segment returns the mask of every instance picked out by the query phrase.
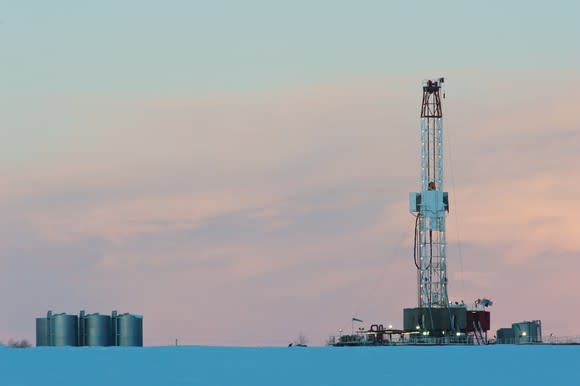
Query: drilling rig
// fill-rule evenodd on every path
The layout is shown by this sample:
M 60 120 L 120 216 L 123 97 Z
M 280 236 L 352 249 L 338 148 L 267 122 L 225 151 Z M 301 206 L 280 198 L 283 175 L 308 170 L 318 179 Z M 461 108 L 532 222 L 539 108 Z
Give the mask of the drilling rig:
M 423 86 L 420 137 L 421 144 L 420 149 L 420 193 L 410 193 L 410 211 L 415 217 L 414 250 L 414 263 L 417 269 L 418 307 L 444 307 L 448 304 L 447 285 L 446 252 L 445 229 L 445 216 L 449 209 L 448 193 L 443 191 L 444 172 L 443 143 L 443 131 L 441 95 L 441 88 L 445 78 L 440 78 L 436 80 L 427 80 Z
M 482 309 L 467 310 L 466 304 L 449 302 L 448 291 L 447 258 L 446 253 L 445 222 L 449 209 L 449 195 L 444 190 L 444 137 L 442 101 L 445 95 L 442 90 L 444 78 L 424 80 L 422 88 L 422 100 L 420 116 L 420 192 L 409 193 L 409 211 L 415 217 L 413 242 L 413 255 L 414 265 L 417 271 L 417 288 L 418 302 L 417 307 L 404 309 L 404 330 L 420 339 L 438 338 L 461 339 L 473 338 L 479 342 L 486 341 L 490 318 L 489 312 Z
M 330 344 L 337 346 L 381 345 L 400 344 L 488 344 L 487 333 L 490 329 L 490 312 L 486 309 L 494 303 L 488 299 L 478 299 L 468 306 L 462 301 L 450 301 L 448 294 L 447 248 L 445 233 L 446 229 L 446 218 L 450 208 L 449 194 L 444 191 L 444 131 L 442 101 L 445 97 L 443 90 L 444 78 L 424 80 L 422 87 L 422 100 L 420 112 L 420 169 L 419 192 L 409 192 L 409 211 L 414 216 L 413 253 L 413 261 L 417 276 L 417 307 L 403 309 L 403 330 L 395 329 L 390 324 L 387 329 L 381 324 L 372 324 L 368 330 L 360 328 L 357 334 L 342 335 L 337 340 L 333 338 Z M 352 321 L 363 321 L 354 317 Z

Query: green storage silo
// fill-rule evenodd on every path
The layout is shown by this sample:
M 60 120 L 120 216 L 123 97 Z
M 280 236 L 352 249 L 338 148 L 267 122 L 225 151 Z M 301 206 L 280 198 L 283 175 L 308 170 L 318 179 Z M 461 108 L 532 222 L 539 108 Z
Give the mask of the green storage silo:
M 49 321 L 48 317 L 41 317 L 36 319 L 36 346 L 38 347 L 45 346 L 49 346 Z
M 96 313 L 86 315 L 81 310 L 79 322 L 79 334 L 80 340 L 79 345 L 86 346 L 111 346 L 113 341 L 112 326 L 112 320 L 110 315 L 103 315 Z
M 78 346 L 78 316 L 64 313 L 54 314 L 48 316 L 49 342 L 49 346 Z
M 115 310 L 112 314 L 113 338 L 113 345 L 118 346 L 135 346 L 139 347 L 143 346 L 143 319 L 142 315 L 137 315 L 126 313 L 122 314 L 118 314 Z

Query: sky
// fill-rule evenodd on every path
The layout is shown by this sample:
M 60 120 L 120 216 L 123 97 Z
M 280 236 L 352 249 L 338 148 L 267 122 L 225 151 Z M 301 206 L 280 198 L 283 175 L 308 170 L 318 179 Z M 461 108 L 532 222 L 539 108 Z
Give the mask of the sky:
M 412 259 L 413 218 L 407 211 L 408 192 L 419 190 L 419 109 L 422 79 L 445 76 L 446 187 L 452 204 L 447 224 L 449 297 L 469 303 L 480 297 L 492 298 L 492 329 L 523 320 L 542 319 L 545 334 L 580 335 L 579 319 L 580 223 L 578 219 L 580 119 L 576 113 L 580 92 L 580 4 L 574 1 L 438 1 L 256 1 L 0 1 L 0 305 L 0 340 L 34 338 L 34 318 L 54 312 L 130 312 L 144 315 L 145 345 L 173 344 L 284 345 L 302 333 L 314 344 L 323 344 L 328 336 L 351 329 L 351 318 L 402 326 L 402 308 L 416 306 L 416 275 Z

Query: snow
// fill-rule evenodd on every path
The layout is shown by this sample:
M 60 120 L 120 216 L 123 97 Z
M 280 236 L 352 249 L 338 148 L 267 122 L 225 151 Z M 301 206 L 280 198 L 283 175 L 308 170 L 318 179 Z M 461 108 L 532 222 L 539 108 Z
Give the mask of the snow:
M 426 347 L 399 346 L 383 347 L 307 347 L 283 347 L 249 348 L 184 346 L 180 347 L 110 348 L 48 348 L 15 349 L 0 347 L 0 384 L 9 386 L 30 385 L 88 386 L 93 385 L 201 385 L 205 386 L 216 385 L 346 385 L 351 386 L 368 385 L 457 386 L 538 385 L 580 385 L 580 346 L 532 345 L 494 345 L 490 346 L 448 346 Z

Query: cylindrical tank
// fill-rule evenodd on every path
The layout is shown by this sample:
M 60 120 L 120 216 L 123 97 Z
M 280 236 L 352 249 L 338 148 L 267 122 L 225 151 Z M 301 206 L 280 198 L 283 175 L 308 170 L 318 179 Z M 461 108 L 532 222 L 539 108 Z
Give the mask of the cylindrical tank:
M 65 313 L 60 314 L 55 314 L 49 317 L 49 345 L 54 346 L 78 346 L 78 316 L 74 315 L 69 315 Z
M 113 328 L 115 336 L 115 345 L 120 346 L 143 346 L 143 317 L 140 315 L 134 315 L 126 313 L 120 315 L 114 316 L 114 326 Z
M 36 347 L 45 346 L 49 346 L 49 326 L 47 317 L 36 318 Z
M 101 315 L 96 313 L 94 314 L 86 315 L 81 319 L 82 329 L 84 336 L 82 340 L 83 344 L 87 346 L 112 346 L 112 328 L 111 317 L 107 315 Z

